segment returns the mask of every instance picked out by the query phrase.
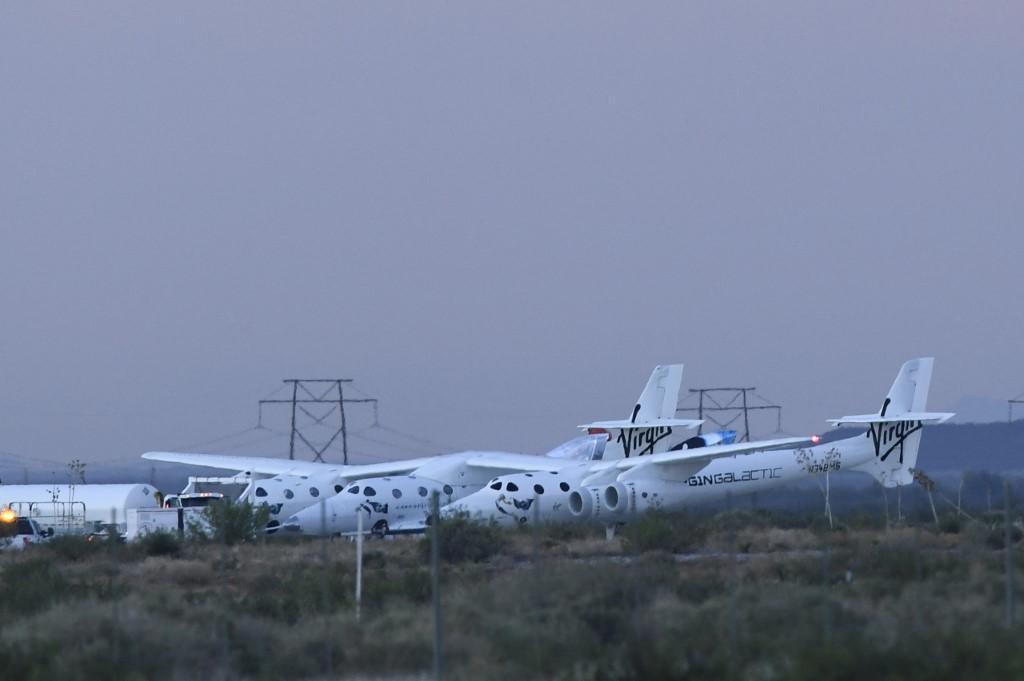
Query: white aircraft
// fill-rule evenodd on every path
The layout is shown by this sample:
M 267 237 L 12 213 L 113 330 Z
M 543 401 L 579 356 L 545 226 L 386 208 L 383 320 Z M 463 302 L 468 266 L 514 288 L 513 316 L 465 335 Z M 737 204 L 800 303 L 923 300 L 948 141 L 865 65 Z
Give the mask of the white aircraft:
M 544 476 L 521 474 L 498 477 L 476 493 L 443 508 L 441 517 L 459 515 L 504 524 L 538 521 L 591 520 L 612 527 L 650 509 L 672 510 L 732 494 L 745 494 L 777 486 L 811 474 L 851 469 L 866 471 L 888 487 L 912 483 L 922 424 L 944 422 L 953 414 L 924 412 L 933 363 L 931 358 L 911 360 L 903 365 L 879 414 L 850 416 L 830 421 L 835 424 L 864 424 L 870 428 L 865 435 L 817 446 L 818 438 L 790 438 L 738 444 L 727 444 L 693 439 L 679 448 L 642 459 L 626 458 L 618 461 L 582 463 L 558 471 L 558 477 L 547 481 Z M 813 442 L 812 447 L 792 447 Z
M 593 480 L 570 495 L 570 510 L 577 518 L 594 520 L 607 525 L 623 522 L 649 509 L 677 509 L 730 494 L 746 494 L 774 487 L 811 475 L 843 470 L 856 470 L 869 473 L 887 488 L 913 483 L 922 429 L 925 424 L 945 422 L 955 414 L 926 412 L 926 404 L 933 367 L 933 357 L 909 360 L 901 368 L 878 414 L 848 416 L 829 420 L 834 425 L 855 425 L 868 426 L 865 434 L 829 443 L 806 447 L 773 451 L 746 452 L 746 456 L 722 455 L 709 448 L 692 452 L 670 453 L 653 457 L 644 462 L 624 461 L 609 470 L 608 478 L 595 485 Z
M 735 431 L 724 431 L 692 437 L 664 453 L 656 453 L 643 459 L 625 458 L 620 460 L 577 462 L 554 471 L 549 475 L 536 472 L 520 473 L 496 477 L 478 491 L 441 509 L 442 517 L 462 516 L 503 525 L 517 525 L 532 522 L 561 522 L 577 520 L 581 514 L 573 511 L 573 498 L 581 489 L 600 481 L 614 478 L 620 468 L 643 467 L 647 463 L 665 458 L 688 457 L 692 450 L 698 450 L 702 456 L 728 456 L 775 447 L 791 446 L 808 441 L 808 438 L 788 438 L 750 443 L 734 443 Z
M 543 456 L 519 455 L 482 456 L 478 453 L 450 454 L 425 464 L 406 476 L 392 476 L 362 479 L 347 485 L 341 493 L 327 501 L 322 516 L 320 506 L 311 506 L 289 518 L 285 525 L 286 529 L 313 535 L 357 532 L 361 514 L 364 528 L 378 534 L 422 531 L 427 527 L 432 491 L 438 491 L 444 506 L 475 492 L 494 478 L 495 474 L 513 471 L 527 475 L 555 474 L 559 470 L 590 462 L 656 453 L 669 449 L 674 428 L 695 428 L 702 421 L 674 417 L 683 370 L 681 365 L 656 366 L 628 419 L 587 424 L 591 434 L 566 442 Z
M 319 500 L 329 497 L 327 533 L 346 531 L 354 525 L 356 507 L 368 515 L 366 527 L 386 531 L 392 522 L 423 518 L 432 490 L 439 490 L 445 503 L 469 494 L 499 473 L 568 465 L 582 457 L 623 456 L 667 449 L 673 428 L 694 428 L 701 421 L 673 418 L 682 377 L 683 364 L 656 367 L 629 420 L 591 425 L 619 432 L 618 439 L 601 448 L 583 438 L 572 441 L 542 456 L 502 452 L 474 451 L 363 465 L 342 465 L 271 458 L 172 452 L 146 452 L 142 458 L 240 472 L 252 480 L 237 500 L 270 506 L 271 516 L 267 531 L 275 532 L 288 517 L 291 528 L 310 534 L 321 533 Z M 591 441 L 604 441 L 610 436 L 605 432 Z

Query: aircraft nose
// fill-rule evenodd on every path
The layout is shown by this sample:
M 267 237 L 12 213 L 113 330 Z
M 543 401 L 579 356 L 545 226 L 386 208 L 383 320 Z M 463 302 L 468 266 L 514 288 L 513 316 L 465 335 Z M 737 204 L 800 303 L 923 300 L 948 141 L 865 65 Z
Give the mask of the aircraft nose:
M 319 504 L 302 510 L 291 516 L 282 524 L 281 529 L 284 532 L 316 536 L 327 532 L 329 527 L 322 527 L 322 519 Z

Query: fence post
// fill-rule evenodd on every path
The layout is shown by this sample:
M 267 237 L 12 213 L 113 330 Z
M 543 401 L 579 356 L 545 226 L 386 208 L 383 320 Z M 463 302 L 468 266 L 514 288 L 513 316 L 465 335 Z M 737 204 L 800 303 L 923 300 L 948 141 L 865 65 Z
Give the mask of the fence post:
M 119 614 L 118 599 L 116 589 L 116 582 L 119 571 L 119 559 L 118 550 L 119 534 L 117 530 L 117 513 L 116 508 L 111 508 L 111 520 L 107 534 L 111 561 L 109 586 L 112 609 L 111 640 L 111 650 L 114 663 L 112 669 L 120 670 L 119 629 Z M 121 671 L 115 671 L 115 678 L 121 678 Z
M 822 577 L 823 599 L 823 636 L 826 644 L 831 643 L 832 633 L 832 618 L 830 604 L 830 587 L 829 580 L 831 547 L 827 542 L 822 554 Z
M 325 622 L 324 655 L 324 665 L 325 673 L 328 678 L 333 677 L 332 664 L 331 635 L 329 623 L 330 609 L 330 597 L 328 575 L 329 568 L 328 545 L 329 539 L 326 524 L 326 499 L 321 497 L 319 504 L 320 510 L 321 532 L 322 593 L 322 597 L 329 620 Z
M 361 616 L 362 571 L 363 563 L 363 515 L 361 510 L 357 514 L 356 556 L 356 573 L 355 596 L 355 611 L 357 624 L 360 620 Z
M 443 652 L 442 645 L 440 589 L 440 539 L 441 520 L 439 512 L 439 491 L 433 490 L 431 502 L 431 517 L 432 521 L 431 544 L 432 591 L 433 603 L 434 645 L 433 673 L 435 681 L 440 681 L 442 677 L 442 656 Z
M 1012 526 L 1010 492 L 1009 480 L 1004 479 L 1004 514 L 1005 536 L 1006 582 L 1006 618 L 1007 626 L 1011 627 L 1014 625 L 1015 615 L 1014 609 L 1015 603 L 1013 564 Z

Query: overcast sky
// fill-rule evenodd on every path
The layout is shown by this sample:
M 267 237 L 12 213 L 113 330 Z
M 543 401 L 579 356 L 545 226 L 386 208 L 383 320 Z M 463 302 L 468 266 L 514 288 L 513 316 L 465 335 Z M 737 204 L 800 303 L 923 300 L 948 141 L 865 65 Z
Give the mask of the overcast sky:
M 746 383 L 782 405 L 788 432 L 820 432 L 825 418 L 876 409 L 903 359 L 937 356 L 930 407 L 950 408 L 967 395 L 1002 401 L 1024 390 L 1021 350 L 1024 285 L 1024 12 L 1020 3 L 919 2 L 447 3 L 2 3 L 0 17 L 0 451 L 52 461 L 132 459 L 145 450 L 191 446 L 256 425 L 256 402 L 289 377 L 347 376 L 380 401 L 382 422 L 444 446 L 542 451 L 569 437 L 584 420 L 625 417 L 654 364 L 685 361 L 684 387 Z M 288 440 L 255 431 L 204 448 L 281 454 Z M 352 445 L 367 457 L 402 453 L 366 439 Z

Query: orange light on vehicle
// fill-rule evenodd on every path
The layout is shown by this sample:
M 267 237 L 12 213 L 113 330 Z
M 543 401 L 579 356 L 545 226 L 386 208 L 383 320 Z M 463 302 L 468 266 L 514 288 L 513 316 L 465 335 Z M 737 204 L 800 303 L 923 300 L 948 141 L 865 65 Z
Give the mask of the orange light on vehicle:
M 9 508 L 4 509 L 0 510 L 0 522 L 8 523 L 12 523 L 16 521 L 17 517 L 16 513 L 13 509 Z
M 816 444 L 820 443 L 822 438 L 818 435 L 814 435 L 810 437 L 812 444 Z

